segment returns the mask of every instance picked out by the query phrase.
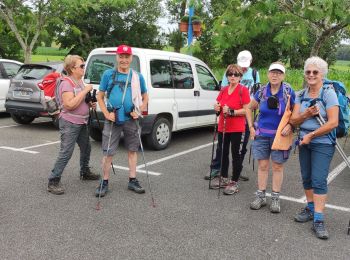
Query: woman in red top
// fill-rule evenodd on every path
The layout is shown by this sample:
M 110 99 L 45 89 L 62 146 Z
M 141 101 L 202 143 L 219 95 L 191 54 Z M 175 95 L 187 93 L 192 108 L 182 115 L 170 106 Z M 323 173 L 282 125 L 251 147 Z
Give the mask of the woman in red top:
M 222 149 L 221 177 L 217 177 L 213 179 L 209 187 L 213 189 L 218 189 L 220 186 L 225 188 L 223 194 L 230 195 L 238 192 L 238 181 L 242 168 L 240 161 L 240 156 L 239 152 L 240 148 L 242 133 L 245 132 L 245 117 L 247 117 L 249 127 L 252 126 L 252 122 L 251 113 L 249 107 L 250 98 L 248 89 L 239 83 L 243 74 L 242 68 L 235 64 L 230 64 L 225 72 L 229 82 L 228 86 L 222 88 L 217 98 L 217 102 L 214 107 L 215 111 L 220 112 L 220 115 L 218 129 L 218 144 Z M 233 172 L 231 180 L 228 179 L 229 158 L 229 154 L 230 142 L 231 146 Z

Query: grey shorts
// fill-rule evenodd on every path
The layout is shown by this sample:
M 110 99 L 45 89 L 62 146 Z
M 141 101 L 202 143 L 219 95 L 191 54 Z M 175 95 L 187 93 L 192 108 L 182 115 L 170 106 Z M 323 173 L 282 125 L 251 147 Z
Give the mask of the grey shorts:
M 105 121 L 104 128 L 102 134 L 102 150 L 104 156 L 112 156 L 116 153 L 119 143 L 121 137 L 121 133 L 123 132 L 124 138 L 124 144 L 128 151 L 138 152 L 140 144 L 138 133 L 138 129 L 134 120 L 128 120 L 122 125 L 117 125 L 114 123 L 109 121 Z
M 281 164 L 286 162 L 289 158 L 290 150 L 286 151 L 277 150 L 273 150 L 271 149 L 273 142 L 274 138 L 270 137 L 256 136 L 255 140 L 253 142 L 253 155 L 254 159 L 261 160 L 266 160 L 270 159 L 270 156 L 273 162 Z

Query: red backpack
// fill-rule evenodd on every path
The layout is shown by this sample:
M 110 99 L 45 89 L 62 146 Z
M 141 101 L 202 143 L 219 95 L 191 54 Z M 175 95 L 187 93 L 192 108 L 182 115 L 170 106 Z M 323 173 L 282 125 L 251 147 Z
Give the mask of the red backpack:
M 44 91 L 44 95 L 49 97 L 53 97 L 55 96 L 55 92 L 57 81 L 61 76 L 61 74 L 56 72 L 53 72 L 45 76 L 40 85 L 40 88 Z

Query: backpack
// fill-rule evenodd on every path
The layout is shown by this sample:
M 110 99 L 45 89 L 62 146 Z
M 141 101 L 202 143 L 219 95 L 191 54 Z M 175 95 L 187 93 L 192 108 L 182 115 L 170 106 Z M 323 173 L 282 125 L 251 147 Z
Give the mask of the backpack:
M 255 95 L 256 92 L 261 88 L 262 84 L 258 82 L 258 83 L 256 82 L 257 78 L 257 70 L 253 68 L 252 71 L 252 75 L 254 82 L 253 86 L 250 89 L 250 95 Z
M 338 81 L 328 80 L 330 79 L 324 79 L 323 86 L 321 92 L 321 97 L 317 99 L 322 102 L 324 107 L 326 107 L 326 104 L 324 100 L 324 91 L 329 88 L 334 89 L 335 92 L 337 96 L 339 105 L 339 110 L 338 125 L 336 129 L 335 128 L 336 137 L 339 138 L 343 137 L 348 135 L 350 126 L 350 100 L 346 95 L 346 90 L 345 86 L 342 82 Z M 305 98 L 304 99 L 305 89 L 300 92 L 299 97 L 303 97 L 300 102 L 311 100 L 310 98 Z
M 40 86 L 44 93 L 44 100 L 42 103 L 44 107 L 47 111 L 49 115 L 56 115 L 60 113 L 62 109 L 63 105 L 60 94 L 60 85 L 63 80 L 68 79 L 71 83 L 71 80 L 67 77 L 62 76 L 60 73 L 54 72 L 49 74 L 48 74 L 43 80 L 40 85 Z M 72 84 L 74 84 L 73 81 Z
M 281 103 L 283 101 L 286 106 L 288 99 L 288 95 L 290 95 L 292 89 L 289 83 L 283 82 L 282 83 L 282 89 L 283 93 L 282 98 L 279 98 L 279 103 Z M 266 101 L 267 99 L 267 85 L 265 85 L 260 88 L 259 98 L 260 102 L 262 101 Z M 278 108 L 281 109 L 281 106 Z M 281 113 L 281 111 L 278 112 Z

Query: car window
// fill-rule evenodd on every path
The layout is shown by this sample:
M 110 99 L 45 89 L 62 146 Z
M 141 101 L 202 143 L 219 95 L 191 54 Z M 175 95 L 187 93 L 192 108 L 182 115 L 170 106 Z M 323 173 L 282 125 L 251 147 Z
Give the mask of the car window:
M 192 71 L 191 66 L 188 62 L 171 61 L 171 64 L 173 75 L 174 84 L 175 88 L 182 89 L 190 89 L 194 88 L 193 79 L 193 75 Z
M 92 56 L 89 60 L 89 62 L 87 65 L 84 77 L 85 81 L 94 84 L 99 84 L 102 76 L 105 70 L 114 68 L 116 63 L 116 56 L 114 55 L 102 54 Z M 138 72 L 140 72 L 140 64 L 139 57 L 135 55 L 133 55 L 133 59 L 130 67 Z
M 52 68 L 44 66 L 27 66 L 25 65 L 21 67 L 17 74 L 14 78 L 15 79 L 21 80 L 26 79 L 41 79 L 45 77 L 49 73 L 55 71 Z
M 150 63 L 151 75 L 151 79 L 152 87 L 157 88 L 173 88 L 173 86 L 171 76 L 171 71 L 170 62 L 167 60 L 151 60 Z
M 3 62 L 3 67 L 6 73 L 8 78 L 13 78 L 17 73 L 21 65 L 13 63 L 7 62 Z
M 217 83 L 215 79 L 209 71 L 208 69 L 200 65 L 196 65 L 196 69 L 198 76 L 198 78 L 201 88 L 205 90 L 216 90 L 217 88 Z

